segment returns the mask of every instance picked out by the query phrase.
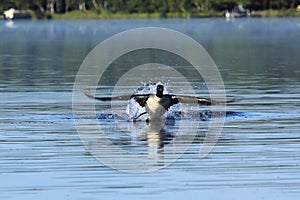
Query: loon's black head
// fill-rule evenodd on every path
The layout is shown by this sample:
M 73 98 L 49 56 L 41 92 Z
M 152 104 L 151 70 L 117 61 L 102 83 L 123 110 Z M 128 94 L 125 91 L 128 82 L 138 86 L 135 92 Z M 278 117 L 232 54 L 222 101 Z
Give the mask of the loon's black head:
M 163 92 L 164 88 L 163 85 L 157 85 L 157 89 L 156 96 L 158 97 L 162 97 L 163 96 Z

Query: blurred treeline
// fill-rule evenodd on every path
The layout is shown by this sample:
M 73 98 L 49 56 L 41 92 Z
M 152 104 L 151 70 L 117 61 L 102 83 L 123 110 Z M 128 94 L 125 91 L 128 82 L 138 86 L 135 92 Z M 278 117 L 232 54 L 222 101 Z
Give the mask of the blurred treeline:
M 293 9 L 300 4 L 300 0 L 0 0 L 0 11 L 2 11 L 12 7 L 23 10 L 29 9 L 41 13 L 63 13 L 77 10 L 82 11 L 93 10 L 99 13 L 103 12 L 131 14 L 136 13 L 160 13 L 162 17 L 167 13 L 190 13 L 190 14 L 202 12 L 213 11 L 220 12 L 226 10 L 231 10 L 236 4 L 241 4 L 248 9 L 252 10 L 285 9 Z

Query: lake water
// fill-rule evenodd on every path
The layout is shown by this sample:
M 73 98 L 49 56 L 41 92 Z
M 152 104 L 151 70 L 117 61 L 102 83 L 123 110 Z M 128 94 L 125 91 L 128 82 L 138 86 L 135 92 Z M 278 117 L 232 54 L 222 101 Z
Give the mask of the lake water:
M 0 147 L 0 199 L 152 199 L 156 198 L 169 199 L 199 198 L 208 199 L 300 199 L 300 75 L 300 18 L 268 18 L 227 20 L 211 18 L 206 19 L 118 20 L 101 20 L 1 21 L 0 26 Z M 161 151 L 153 153 L 162 163 L 170 154 L 177 158 L 173 163 L 158 170 L 146 173 L 127 173 L 112 169 L 98 161 L 83 144 L 77 132 L 72 115 L 72 92 L 77 71 L 85 57 L 100 42 L 115 34 L 129 29 L 148 26 L 170 28 L 181 32 L 195 39 L 205 48 L 217 65 L 222 75 L 228 96 L 242 98 L 240 101 L 227 105 L 227 110 L 233 113 L 225 119 L 223 130 L 215 147 L 205 158 L 200 159 L 198 153 L 203 141 L 199 135 L 182 156 Z M 139 153 L 143 153 L 151 148 L 149 139 L 140 139 L 132 133 L 135 127 L 132 123 L 125 120 L 119 122 L 99 119 L 100 122 L 110 134 L 110 138 L 122 148 Z M 175 125 L 170 125 L 169 133 L 177 132 L 177 122 L 182 126 L 201 133 L 205 131 L 210 121 L 197 121 L 197 126 L 190 125 L 189 120 L 176 120 Z M 109 112 L 108 104 L 98 103 L 97 112 L 101 114 Z M 126 105 L 117 105 L 118 112 L 126 111 Z M 115 125 L 128 128 L 121 133 L 116 130 Z M 148 125 L 142 121 L 139 130 L 146 129 Z M 178 145 L 182 145 L 186 139 L 178 137 Z M 197 92 L 205 91 L 199 84 Z M 109 146 L 103 149 L 106 153 L 111 150 Z M 168 141 L 161 141 L 167 144 L 162 148 L 168 149 Z M 103 91 L 109 93 L 110 85 Z M 131 163 L 134 168 L 140 163 Z

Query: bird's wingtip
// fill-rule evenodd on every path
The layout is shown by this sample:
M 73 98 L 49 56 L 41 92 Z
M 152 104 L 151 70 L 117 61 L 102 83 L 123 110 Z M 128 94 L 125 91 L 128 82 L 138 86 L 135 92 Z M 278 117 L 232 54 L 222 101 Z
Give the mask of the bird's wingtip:
M 91 98 L 95 98 L 94 97 L 91 93 L 90 89 L 85 89 L 84 93 L 87 97 Z

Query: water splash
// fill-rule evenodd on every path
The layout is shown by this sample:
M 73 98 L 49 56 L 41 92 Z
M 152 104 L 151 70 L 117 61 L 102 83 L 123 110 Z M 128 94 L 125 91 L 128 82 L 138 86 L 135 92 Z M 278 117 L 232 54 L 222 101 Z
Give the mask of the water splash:
M 164 89 L 163 93 L 166 94 L 170 94 L 171 91 L 168 90 L 168 83 L 164 83 L 160 81 L 156 83 L 150 82 L 148 83 L 144 83 L 143 86 L 139 87 L 135 90 L 133 94 L 156 94 L 156 91 L 157 85 L 164 85 Z M 128 113 L 129 119 L 133 119 L 140 115 L 142 113 L 146 111 L 145 108 L 140 106 L 134 99 L 130 99 L 127 105 L 126 112 L 127 115 Z M 146 114 L 140 117 L 139 116 L 139 120 L 145 121 L 148 117 L 148 114 Z M 170 113 L 171 109 L 170 109 L 167 114 L 168 116 Z

